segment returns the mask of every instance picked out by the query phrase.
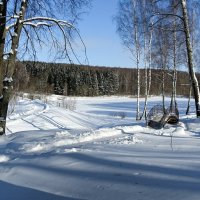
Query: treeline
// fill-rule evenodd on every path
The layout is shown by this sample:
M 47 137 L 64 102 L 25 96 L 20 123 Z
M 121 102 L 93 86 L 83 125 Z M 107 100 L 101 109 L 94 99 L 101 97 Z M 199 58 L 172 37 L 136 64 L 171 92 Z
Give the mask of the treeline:
M 63 95 L 74 96 L 87 96 L 110 95 L 137 95 L 137 70 L 128 68 L 117 68 L 88 66 L 65 64 L 50 63 L 36 62 L 19 62 L 17 66 L 15 74 L 15 89 L 19 91 L 27 92 L 42 93 L 46 93 Z M 180 95 L 188 96 L 190 87 L 189 84 L 189 78 L 188 73 L 179 71 L 177 74 L 177 94 Z M 152 69 L 151 73 L 152 75 L 151 80 L 152 78 L 151 84 L 150 95 L 161 95 L 162 81 L 163 71 L 154 69 Z M 172 92 L 172 76 L 170 70 L 165 72 L 165 91 L 166 95 L 170 95 Z M 144 95 L 145 87 L 144 81 L 145 77 L 145 70 L 141 68 L 140 72 L 141 76 L 141 95 Z M 198 80 L 200 77 L 198 74 Z

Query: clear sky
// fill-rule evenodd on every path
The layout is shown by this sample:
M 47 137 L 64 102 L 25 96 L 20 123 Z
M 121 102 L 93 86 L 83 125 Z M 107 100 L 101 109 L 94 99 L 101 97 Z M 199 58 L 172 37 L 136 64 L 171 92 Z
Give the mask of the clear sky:
M 135 66 L 128 51 L 122 46 L 121 41 L 116 31 L 116 25 L 112 18 L 116 15 L 117 10 L 118 0 L 93 0 L 93 5 L 89 13 L 83 15 L 81 20 L 78 25 L 80 32 L 87 47 L 87 52 L 89 60 L 90 65 L 106 66 L 119 67 L 130 67 Z

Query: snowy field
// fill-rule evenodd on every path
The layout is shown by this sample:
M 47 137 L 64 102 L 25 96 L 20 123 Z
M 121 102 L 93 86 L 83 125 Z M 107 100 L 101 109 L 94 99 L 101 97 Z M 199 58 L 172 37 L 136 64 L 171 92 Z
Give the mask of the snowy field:
M 195 118 L 193 101 L 190 116 L 185 115 L 187 99 L 179 98 L 178 103 L 180 115 L 180 123 L 175 126 L 167 126 L 161 130 L 154 130 L 145 126 L 145 121 L 135 121 L 136 99 L 126 97 L 102 97 L 69 99 L 67 102 L 74 103 L 73 111 L 61 106 L 62 102 L 58 96 L 51 96 L 46 103 L 40 100 L 34 100 L 22 99 L 18 101 L 13 113 L 8 118 L 6 134 L 0 138 L 0 200 L 124 200 L 200 200 L 200 119 Z M 162 102 L 160 97 L 153 97 L 149 103 L 149 108 Z

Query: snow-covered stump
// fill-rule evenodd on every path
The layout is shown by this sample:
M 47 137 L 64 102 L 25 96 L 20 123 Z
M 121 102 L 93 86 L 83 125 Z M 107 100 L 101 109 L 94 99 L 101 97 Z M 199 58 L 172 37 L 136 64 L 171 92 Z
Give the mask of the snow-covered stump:
M 5 133 L 5 121 L 3 117 L 1 120 L 0 118 L 0 135 L 6 134 Z
M 179 112 L 177 106 L 173 105 L 174 106 L 170 106 L 166 111 L 166 116 L 167 114 L 166 119 L 166 123 L 171 124 L 177 124 L 179 120 Z
M 171 106 L 167 109 L 163 109 L 163 106 L 161 105 L 156 105 L 150 110 L 147 116 L 147 125 L 152 128 L 156 129 L 160 129 L 164 127 L 166 123 L 171 124 L 177 124 L 179 120 L 179 112 L 177 107 L 175 106 Z
M 147 125 L 152 128 L 156 129 L 160 129 L 163 128 L 164 124 L 163 116 L 164 118 L 166 111 L 167 110 L 163 109 L 163 106 L 161 105 L 157 105 L 153 107 L 149 112 L 147 116 Z

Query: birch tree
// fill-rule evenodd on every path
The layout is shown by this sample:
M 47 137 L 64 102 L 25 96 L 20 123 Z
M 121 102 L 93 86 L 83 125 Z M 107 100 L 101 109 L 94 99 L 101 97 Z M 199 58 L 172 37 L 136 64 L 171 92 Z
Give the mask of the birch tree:
M 195 74 L 193 62 L 193 53 L 190 36 L 189 23 L 187 8 L 186 0 L 181 0 L 182 9 L 184 26 L 184 30 L 186 41 L 187 54 L 188 60 L 188 67 L 191 80 L 194 96 L 196 109 L 196 113 L 197 117 L 200 117 L 200 99 L 199 88 L 199 84 Z
M 174 18 L 178 19 L 180 28 L 178 31 L 180 31 L 181 30 L 184 34 L 185 42 L 185 46 L 187 54 L 188 66 L 188 70 L 190 77 L 192 85 L 193 93 L 195 101 L 196 111 L 196 116 L 200 118 L 200 104 L 199 89 L 199 85 L 195 72 L 194 68 L 193 51 L 191 43 L 190 30 L 190 24 L 192 23 L 188 13 L 193 9 L 199 9 L 199 1 L 195 0 L 178 0 L 174 1 L 178 11 L 177 13 L 173 13 L 173 9 L 172 11 L 167 10 L 166 7 L 168 6 L 172 7 L 171 2 L 169 1 L 165 1 L 161 0 L 157 1 L 152 0 L 152 2 L 156 8 L 155 11 L 154 16 L 157 16 L 156 24 L 162 21 L 163 20 L 167 20 L 172 23 Z M 190 7 L 190 9 L 187 8 Z
M 151 10 L 150 4 L 148 4 L 148 0 L 143 0 L 141 1 L 141 5 L 142 13 L 143 13 L 141 23 L 142 21 L 143 31 L 143 44 L 144 42 L 143 49 L 143 56 L 145 72 L 144 91 L 145 99 L 143 111 L 140 117 L 141 120 L 143 117 L 147 118 L 147 109 L 148 97 L 150 92 L 151 84 L 151 55 L 153 32 L 153 27 L 148 25 L 149 22 L 151 25 L 151 21 L 149 21 Z
M 0 73 L 1 71 L 0 80 L 1 85 L 0 90 L 0 134 L 5 134 L 6 120 L 8 105 L 12 92 L 14 78 L 13 77 L 17 58 L 28 54 L 35 58 L 37 54 L 37 49 L 42 48 L 45 44 L 49 47 L 58 51 L 57 57 L 65 58 L 72 62 L 71 58 L 72 54 L 78 60 L 73 47 L 73 35 L 77 34 L 80 41 L 83 42 L 77 29 L 76 30 L 76 25 L 81 9 L 89 5 L 89 0 L 78 0 L 74 1 L 70 0 L 60 0 L 59 2 L 55 0 L 0 0 Z
M 198 20 L 199 22 L 198 17 L 200 15 L 199 10 L 193 9 L 192 10 L 190 20 L 191 23 L 190 24 L 191 39 L 191 43 L 193 51 L 194 63 L 195 68 L 197 68 L 197 66 L 199 71 L 199 65 L 198 64 L 200 60 L 199 59 L 199 55 L 200 51 L 199 46 L 200 46 L 199 37 L 199 32 L 200 30 L 197 28 Z M 192 93 L 192 88 L 191 81 L 189 78 L 189 84 L 185 84 L 187 88 L 188 86 L 189 88 L 188 101 L 187 105 L 186 114 L 187 115 L 189 114 L 191 101 Z M 188 63 L 187 55 L 186 51 L 184 51 L 185 55 L 184 55 L 186 59 L 186 63 Z M 198 5 L 197 6 L 198 8 Z
M 152 46 L 152 62 L 153 62 L 152 66 L 157 69 L 158 69 L 160 73 L 157 74 L 156 77 L 158 81 L 159 87 L 159 93 L 161 94 L 162 100 L 162 104 L 163 110 L 164 112 L 166 108 L 165 105 L 165 96 L 167 85 L 166 87 L 167 79 L 167 75 L 170 64 L 171 57 L 170 54 L 170 50 L 171 46 L 170 42 L 171 38 L 170 37 L 171 33 L 168 30 L 169 26 L 168 22 L 167 22 L 163 20 L 158 25 L 157 23 L 155 27 L 154 25 L 154 38 Z M 153 20 L 153 25 L 155 22 L 155 20 Z
M 154 13 L 152 14 L 152 18 L 154 18 L 154 26 L 156 26 L 160 24 L 160 23 L 167 22 L 173 24 L 173 22 L 176 22 L 176 28 L 174 27 L 176 30 L 173 35 L 175 39 L 176 37 L 176 31 L 178 32 L 182 32 L 184 37 L 184 43 L 187 54 L 188 66 L 188 70 L 190 77 L 192 85 L 193 93 L 195 101 L 196 111 L 196 116 L 200 118 L 200 108 L 199 85 L 195 72 L 194 68 L 193 49 L 191 43 L 191 36 L 190 38 L 191 30 L 191 25 L 192 23 L 190 15 L 191 11 L 200 9 L 200 2 L 196 0 L 172 0 L 174 1 L 168 0 L 160 0 L 156 1 L 154 0 L 150 0 L 152 3 L 153 8 L 154 6 Z M 174 48 L 174 52 L 178 50 Z M 174 70 L 174 78 L 176 73 Z M 174 40 L 175 43 L 179 40 Z M 199 24 L 196 24 L 198 27 L 199 29 Z M 174 9 L 176 9 L 176 12 L 174 12 Z M 175 83 L 173 87 L 175 88 Z
M 176 94 L 175 87 L 176 89 L 176 70 L 178 50 L 177 47 L 177 37 L 180 39 L 177 35 L 178 31 L 184 38 L 184 47 L 187 51 L 188 69 L 192 85 L 193 93 L 195 101 L 196 111 L 197 117 L 200 117 L 200 105 L 199 88 L 199 84 L 195 74 L 194 66 L 193 51 L 191 43 L 191 36 L 190 38 L 191 30 L 191 26 L 192 22 L 190 16 L 191 10 L 198 10 L 200 7 L 200 2 L 197 0 L 147 0 L 145 5 L 148 7 L 151 14 L 148 21 L 147 26 L 152 26 L 156 30 L 159 26 L 161 27 L 160 32 L 163 35 L 170 34 L 168 33 L 174 29 L 174 32 L 170 32 L 173 37 L 169 40 L 173 41 L 174 45 L 170 44 L 174 47 L 173 52 L 174 52 L 173 71 L 173 82 L 172 80 L 174 90 L 173 93 L 172 98 L 175 98 Z M 141 26 L 135 26 L 135 15 L 137 18 L 137 22 L 141 23 L 141 19 L 143 18 L 144 14 L 141 10 L 141 6 L 143 1 L 135 0 L 120 0 L 119 7 L 119 11 L 117 19 L 118 29 L 117 29 L 119 33 L 124 45 L 128 47 L 133 52 L 134 47 L 136 51 L 134 53 L 137 66 L 137 47 L 138 45 L 136 41 L 135 32 L 140 33 L 139 43 L 141 48 L 141 41 L 142 35 Z M 163 103 L 164 101 L 164 84 L 166 65 L 165 59 L 167 58 L 168 50 L 167 48 L 167 50 L 163 59 L 165 60 L 161 63 L 164 63 L 163 67 Z M 161 44 L 166 44 L 166 38 L 159 38 L 157 39 L 162 39 Z M 139 110 L 137 109 L 137 119 Z M 136 4 L 137 9 L 133 8 Z M 172 23 L 174 27 L 170 27 Z M 154 24 L 150 24 L 151 21 Z M 168 35 L 167 38 L 171 38 Z M 139 92 L 139 86 L 138 89 Z M 164 102 L 163 105 L 164 108 Z
M 143 15 L 146 8 L 150 8 L 150 6 L 148 6 L 150 2 L 145 0 L 139 1 L 141 0 L 120 0 L 119 3 L 119 8 L 118 13 L 116 18 L 117 26 L 117 32 L 118 32 L 124 46 L 130 51 L 131 55 L 131 57 L 135 62 L 137 70 L 137 101 L 136 120 L 137 120 L 141 119 L 140 112 L 140 92 L 141 82 L 140 71 L 141 59 L 143 58 L 145 63 L 146 62 L 147 56 L 147 34 L 149 38 L 149 34 L 147 32 L 148 28 L 147 27 L 142 25 L 144 23 L 148 24 L 148 22 L 146 22 L 148 14 L 146 12 L 144 17 Z M 142 56 L 142 51 L 143 47 L 145 52 L 145 56 Z M 146 88 L 147 86 L 147 69 L 146 71 Z M 146 93 L 147 95 L 147 91 L 146 89 Z

